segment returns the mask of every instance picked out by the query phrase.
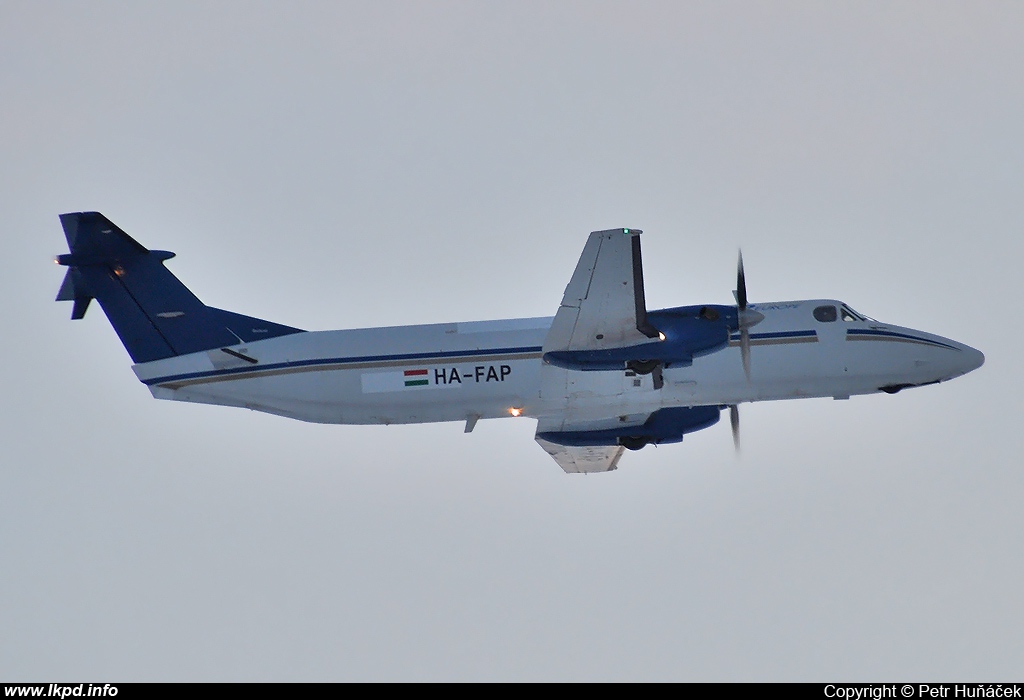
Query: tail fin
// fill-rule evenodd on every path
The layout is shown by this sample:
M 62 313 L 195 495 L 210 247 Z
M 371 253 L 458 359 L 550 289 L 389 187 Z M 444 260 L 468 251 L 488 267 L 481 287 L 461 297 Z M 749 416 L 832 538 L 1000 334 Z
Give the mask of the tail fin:
M 56 299 L 60 301 L 74 301 L 72 319 L 83 319 L 91 299 L 96 298 L 135 363 L 140 363 L 303 331 L 298 329 L 206 306 L 194 295 L 162 264 L 175 253 L 146 249 L 98 212 L 63 213 L 60 218 L 71 254 L 59 255 L 55 261 L 69 268 Z

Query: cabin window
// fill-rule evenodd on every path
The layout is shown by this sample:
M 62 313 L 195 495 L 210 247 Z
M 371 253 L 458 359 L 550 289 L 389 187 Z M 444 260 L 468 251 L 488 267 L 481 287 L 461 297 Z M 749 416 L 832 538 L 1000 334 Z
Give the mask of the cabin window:
M 833 322 L 837 320 L 837 311 L 835 306 L 829 305 L 825 305 L 814 308 L 813 315 L 816 320 L 820 322 Z

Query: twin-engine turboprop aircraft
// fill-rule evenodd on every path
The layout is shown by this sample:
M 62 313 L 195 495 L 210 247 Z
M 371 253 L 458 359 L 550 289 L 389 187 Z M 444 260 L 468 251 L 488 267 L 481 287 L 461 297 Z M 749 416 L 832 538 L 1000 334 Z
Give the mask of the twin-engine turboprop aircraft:
M 555 317 L 310 332 L 206 306 L 162 265 L 173 253 L 146 249 L 98 212 L 62 214 L 60 218 L 71 251 L 55 261 L 69 268 L 56 300 L 73 302 L 72 319 L 81 319 L 95 297 L 135 363 L 132 369 L 156 398 L 243 407 L 310 422 L 352 424 L 464 421 L 468 433 L 480 418 L 531 417 L 538 421 L 536 439 L 567 473 L 613 471 L 625 449 L 682 441 L 684 434 L 712 426 L 727 406 L 738 447 L 738 405 L 744 402 L 815 397 L 839 398 L 933 384 L 965 374 L 982 365 L 985 356 L 976 349 L 936 335 L 882 323 L 857 313 L 840 301 L 824 299 L 748 304 L 741 256 L 734 305 L 697 305 L 647 311 L 644 294 L 639 230 L 621 228 L 591 233 Z

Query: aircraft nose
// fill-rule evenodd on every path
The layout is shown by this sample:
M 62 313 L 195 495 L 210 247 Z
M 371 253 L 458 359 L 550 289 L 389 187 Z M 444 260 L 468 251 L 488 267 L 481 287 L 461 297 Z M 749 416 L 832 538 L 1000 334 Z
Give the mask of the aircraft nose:
M 977 349 L 951 339 L 935 335 L 926 335 L 922 333 L 920 337 L 926 337 L 935 343 L 936 348 L 930 355 L 931 359 L 927 360 L 921 359 L 915 360 L 915 365 L 921 367 L 931 379 L 928 383 L 946 381 L 964 375 L 982 366 L 985 360 L 984 354 Z
M 978 368 L 984 364 L 985 358 L 984 354 L 980 351 L 969 346 L 961 345 L 959 347 L 962 356 L 958 364 L 961 374 L 965 374 Z
M 945 352 L 946 359 L 943 363 L 945 378 L 949 379 L 964 375 L 980 367 L 984 362 L 985 358 L 982 352 L 972 347 L 953 341 L 948 341 L 948 345 L 953 348 Z

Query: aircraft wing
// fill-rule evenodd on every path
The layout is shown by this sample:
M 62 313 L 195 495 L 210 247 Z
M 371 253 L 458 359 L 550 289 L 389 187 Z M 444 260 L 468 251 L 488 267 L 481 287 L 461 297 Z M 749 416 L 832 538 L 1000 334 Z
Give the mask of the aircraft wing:
M 627 347 L 647 343 L 658 337 L 658 331 L 647 322 L 643 285 L 639 230 L 622 228 L 591 232 L 543 345 L 543 353 L 583 352 Z M 594 441 L 587 440 L 585 435 L 621 425 L 618 416 L 624 411 L 610 405 L 607 416 L 590 416 L 586 419 L 569 411 L 540 418 L 535 439 L 566 473 L 595 473 L 615 470 L 624 450 L 614 436 L 594 434 Z M 546 362 L 542 368 L 541 397 L 555 402 L 567 400 L 571 404 L 575 395 L 621 394 L 621 372 L 573 372 Z M 635 417 L 642 423 L 646 416 Z
M 543 345 L 543 352 L 600 350 L 632 346 L 658 338 L 658 331 L 648 323 L 644 296 L 639 229 L 613 229 L 591 233 Z
M 650 417 L 649 413 L 601 418 L 568 417 L 556 415 L 541 417 L 538 422 L 535 440 L 558 464 L 566 473 L 595 473 L 615 470 L 625 448 L 619 444 L 614 433 L 616 429 L 641 425 Z
M 605 472 L 615 470 L 625 448 L 621 446 L 563 446 L 538 437 L 537 442 L 558 464 L 567 473 L 588 473 Z

